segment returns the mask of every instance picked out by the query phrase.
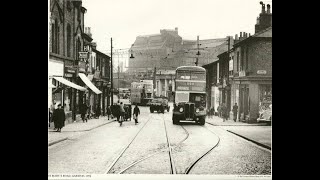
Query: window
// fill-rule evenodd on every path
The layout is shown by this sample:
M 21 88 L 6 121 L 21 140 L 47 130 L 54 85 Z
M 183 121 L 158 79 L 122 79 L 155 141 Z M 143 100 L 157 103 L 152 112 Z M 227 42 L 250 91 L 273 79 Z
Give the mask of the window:
M 68 0 L 67 3 L 67 9 L 70 13 L 71 9 L 71 4 L 70 0 Z
M 96 64 L 97 68 L 98 72 L 100 69 L 99 70 L 100 66 L 100 58 L 97 58 L 97 66 Z
M 67 26 L 67 57 L 71 57 L 71 27 L 69 23 Z
M 76 52 L 76 59 L 79 60 L 79 53 L 81 50 L 81 43 L 79 37 L 77 41 Z
M 57 19 L 53 21 L 55 22 L 53 24 L 52 22 L 51 36 L 52 48 L 52 52 L 55 53 L 59 54 L 59 28 L 58 21 Z
M 55 54 L 56 50 L 55 49 L 56 47 L 55 42 L 56 44 L 55 39 L 55 25 L 56 24 L 52 23 L 51 28 L 51 52 L 54 52 Z
M 54 45 L 55 43 L 54 51 L 52 52 L 59 54 L 59 28 L 58 21 L 56 18 L 55 23 L 55 33 L 54 31 L 55 35 L 54 37 L 55 37 L 54 41 L 55 41 Z
M 246 47 L 246 70 L 248 70 L 248 63 L 249 65 L 248 60 L 248 55 L 249 49 L 250 48 Z
M 239 50 L 237 53 L 237 62 L 236 60 L 237 67 L 237 71 L 240 71 L 240 67 L 239 66 L 240 62 L 239 55 Z
M 240 69 L 241 71 L 244 70 L 244 48 L 241 48 L 241 54 L 240 65 Z

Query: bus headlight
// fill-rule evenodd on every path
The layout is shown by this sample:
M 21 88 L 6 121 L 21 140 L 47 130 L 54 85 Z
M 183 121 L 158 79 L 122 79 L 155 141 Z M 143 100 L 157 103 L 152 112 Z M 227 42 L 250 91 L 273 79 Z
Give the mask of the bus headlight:
M 183 112 L 183 108 L 182 107 L 178 110 L 181 112 Z
M 200 113 L 198 112 L 200 111 L 198 107 L 196 110 L 196 113 Z

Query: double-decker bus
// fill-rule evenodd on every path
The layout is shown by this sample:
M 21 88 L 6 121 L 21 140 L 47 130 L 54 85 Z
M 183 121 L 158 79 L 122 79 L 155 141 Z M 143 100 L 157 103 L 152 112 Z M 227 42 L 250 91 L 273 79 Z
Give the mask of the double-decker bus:
M 153 98 L 153 83 L 148 81 L 143 81 L 139 82 L 132 82 L 131 85 L 131 99 L 130 99 L 132 104 L 136 104 L 144 106 L 148 104 Z
M 174 106 L 172 120 L 173 120 L 173 124 L 177 124 L 181 121 L 194 121 L 201 125 L 205 125 L 206 109 L 206 71 L 204 68 L 197 66 L 181 66 L 176 69 L 176 74 L 175 83 L 176 89 L 174 93 Z

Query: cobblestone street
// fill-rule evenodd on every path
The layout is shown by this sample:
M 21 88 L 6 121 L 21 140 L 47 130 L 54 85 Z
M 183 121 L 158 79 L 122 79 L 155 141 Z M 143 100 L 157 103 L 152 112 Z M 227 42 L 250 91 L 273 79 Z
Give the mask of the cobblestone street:
M 178 125 L 173 125 L 171 120 L 172 112 L 159 113 L 150 113 L 148 107 L 140 107 L 141 111 L 141 115 L 139 118 L 140 123 L 136 126 L 133 121 L 124 122 L 120 127 L 118 122 L 112 120 L 108 120 L 104 117 L 97 119 L 89 120 L 87 123 L 79 122 L 67 125 L 63 128 L 61 133 L 49 129 L 49 141 L 54 142 L 64 138 L 68 138 L 49 146 L 49 174 L 54 173 L 72 173 L 103 174 L 107 173 L 152 174 L 170 174 L 170 160 L 168 152 L 169 151 L 166 136 L 166 132 L 172 149 L 172 156 L 177 174 L 184 174 L 191 164 L 198 158 L 199 158 L 211 148 L 217 146 L 197 163 L 190 172 L 190 174 L 209 174 L 213 175 L 224 174 L 244 174 L 267 175 L 271 174 L 271 151 L 255 144 L 226 130 L 235 131 L 247 137 L 254 137 L 264 143 L 269 144 L 261 140 L 271 138 L 268 134 L 266 129 L 271 127 L 257 124 L 253 125 L 246 125 L 237 123 L 231 126 L 229 122 L 220 122 L 219 126 L 211 124 L 217 123 L 222 120 L 217 117 L 208 118 L 207 123 L 203 126 L 185 122 Z M 114 165 L 113 163 L 122 152 L 124 152 Z M 244 128 L 253 128 L 256 130 L 245 131 Z M 220 123 L 228 123 L 227 127 Z

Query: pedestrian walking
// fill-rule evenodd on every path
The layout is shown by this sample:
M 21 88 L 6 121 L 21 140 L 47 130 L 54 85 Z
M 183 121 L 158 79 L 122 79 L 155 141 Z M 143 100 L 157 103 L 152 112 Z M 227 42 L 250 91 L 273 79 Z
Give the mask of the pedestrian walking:
M 101 114 L 101 109 L 100 105 L 101 104 L 97 105 L 96 112 L 95 111 L 96 117 L 98 120 Z
M 235 105 L 234 105 L 232 110 L 233 112 L 233 119 L 236 123 L 237 118 L 238 108 L 238 106 L 236 102 Z
M 120 105 L 120 117 L 121 121 L 123 121 L 125 117 L 125 111 L 123 102 L 121 102 Z
M 227 121 L 227 108 L 225 104 L 223 102 L 221 105 L 221 110 L 223 121 L 223 123 L 226 119 Z
M 87 114 L 87 106 L 84 102 L 80 107 L 81 118 L 82 118 L 84 124 L 86 120 L 87 123 L 86 112 Z
M 218 110 L 218 117 L 222 117 L 221 114 L 222 116 L 221 109 L 221 105 L 222 104 L 218 105 L 217 112 Z
M 135 124 L 139 123 L 138 120 L 138 115 L 140 114 L 140 110 L 138 106 L 137 105 L 136 103 L 134 110 L 133 111 L 133 119 L 135 120 Z
M 120 105 L 116 103 L 115 105 L 114 103 L 113 111 L 114 112 L 112 112 L 115 117 L 116 117 L 118 122 L 120 123 L 119 118 L 120 120 Z
M 55 127 L 57 130 L 57 132 L 61 132 L 61 129 L 64 127 L 65 123 L 65 113 L 63 108 L 60 103 L 59 105 L 58 103 L 58 109 L 56 109 L 53 113 L 53 118 L 52 116 L 55 126 Z
M 107 111 L 108 121 L 109 119 L 111 114 L 111 110 L 110 106 L 107 106 L 106 111 Z

